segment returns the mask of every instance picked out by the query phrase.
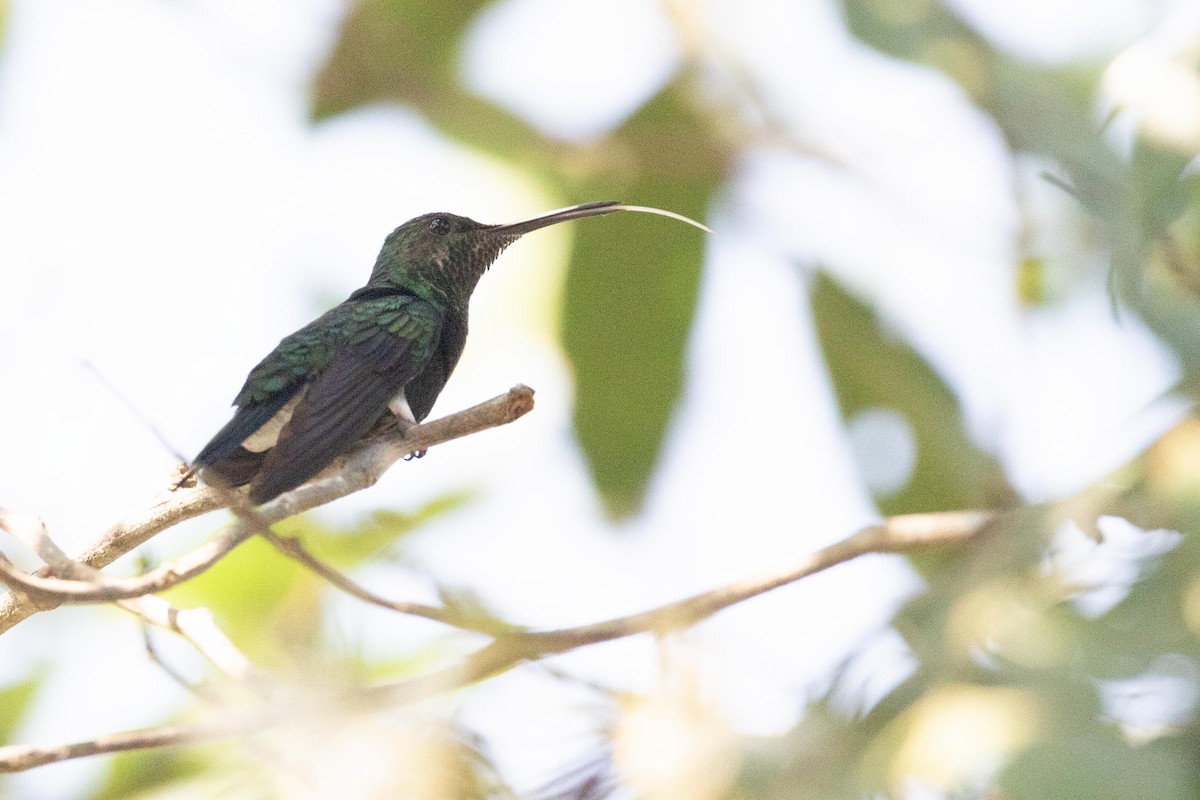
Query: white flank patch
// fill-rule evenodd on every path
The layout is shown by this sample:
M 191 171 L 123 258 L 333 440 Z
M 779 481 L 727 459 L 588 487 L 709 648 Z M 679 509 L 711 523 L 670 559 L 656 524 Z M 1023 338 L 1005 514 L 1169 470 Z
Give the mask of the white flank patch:
M 307 391 L 307 387 L 303 387 L 300 391 L 287 402 L 271 419 L 243 441 L 242 446 L 252 452 L 263 452 L 274 447 L 284 426 L 290 421 L 295 409 Z
M 389 410 L 397 417 L 414 425 L 418 423 L 408 403 L 403 387 L 392 399 L 388 405 Z

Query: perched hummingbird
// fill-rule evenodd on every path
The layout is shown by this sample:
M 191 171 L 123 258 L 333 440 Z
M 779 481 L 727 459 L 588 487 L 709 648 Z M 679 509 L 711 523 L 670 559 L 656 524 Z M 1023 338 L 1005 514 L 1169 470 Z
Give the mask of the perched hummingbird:
M 392 414 L 402 429 L 425 419 L 461 356 L 468 332 L 468 302 L 480 278 L 504 249 L 526 233 L 561 222 L 627 210 L 663 214 L 708 230 L 698 223 L 669 211 L 610 202 L 592 202 L 560 209 L 509 224 L 489 225 L 444 212 L 418 216 L 395 229 L 386 239 L 367 283 L 330 311 L 284 339 L 251 372 L 234 402 L 236 414 L 195 457 L 191 468 L 205 478 L 233 486 L 249 484 L 249 500 L 262 504 L 310 479 Z

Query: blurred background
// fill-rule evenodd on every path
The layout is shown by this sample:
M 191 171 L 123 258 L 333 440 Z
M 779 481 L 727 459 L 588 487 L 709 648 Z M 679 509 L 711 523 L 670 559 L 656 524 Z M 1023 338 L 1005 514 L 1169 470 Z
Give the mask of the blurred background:
M 517 423 L 433 449 L 424 460 L 398 464 L 373 488 L 279 527 L 385 597 L 452 603 L 514 624 L 557 628 L 625 614 L 785 565 L 883 515 L 969 508 L 1007 509 L 992 536 L 954 551 L 864 558 L 735 607 L 681 634 L 585 647 L 418 707 L 357 717 L 313 702 L 312 722 L 238 741 L 70 762 L 0 779 L 0 796 L 16 798 L 238 797 L 805 798 L 1193 798 L 1200 795 L 1200 542 L 1200 425 L 1190 412 L 1200 384 L 1200 7 L 1190 0 L 573 0 L 108 0 L 0 0 L 0 505 L 43 516 L 57 542 L 74 552 L 162 491 L 179 455 L 193 455 L 225 420 L 245 374 L 277 341 L 364 283 L 384 235 L 409 217 L 439 209 L 497 223 L 576 202 L 612 199 L 667 208 L 708 222 L 712 236 L 660 217 L 623 214 L 546 229 L 509 248 L 475 292 L 469 347 L 432 416 L 452 413 L 524 382 L 537 390 L 537 409 Z M 175 605 L 209 607 L 237 645 L 293 688 L 299 705 L 346 685 L 418 675 L 454 662 L 485 639 L 353 602 L 254 540 L 205 575 L 166 595 Z M 85 606 L 38 615 L 0 638 L 0 743 L 63 743 L 214 711 L 147 657 L 137 621 L 114 608 Z M 152 564 L 180 555 L 224 523 L 216 514 L 170 530 L 142 549 Z M 162 634 L 161 655 L 191 682 L 222 691 L 194 651 Z M 37 558 L 6 537 L 0 551 L 31 570 Z

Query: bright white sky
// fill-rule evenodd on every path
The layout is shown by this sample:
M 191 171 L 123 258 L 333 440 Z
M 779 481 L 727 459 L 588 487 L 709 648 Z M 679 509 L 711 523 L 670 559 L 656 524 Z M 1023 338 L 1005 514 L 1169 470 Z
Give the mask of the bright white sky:
M 537 412 L 511 427 L 433 450 L 423 461 L 400 465 L 372 490 L 338 504 L 337 513 L 385 506 L 406 509 L 465 485 L 481 489 L 479 502 L 431 527 L 416 540 L 414 558 L 443 583 L 472 587 L 514 620 L 541 626 L 578 623 L 635 610 L 767 569 L 852 531 L 873 516 L 843 439 L 813 337 L 796 263 L 820 260 L 874 299 L 960 390 L 973 433 L 1003 455 L 1013 481 L 1033 499 L 1052 497 L 1099 477 L 1163 427 L 1173 409 L 1142 409 L 1172 381 L 1175 366 L 1134 323 L 1113 321 L 1100 288 L 1053 313 L 1021 314 L 1013 295 L 1012 260 L 1017 222 L 1009 157 L 988 121 L 938 77 L 896 66 L 851 44 L 825 2 L 711 0 L 697 14 L 701 31 L 760 80 L 764 92 L 805 137 L 871 176 L 862 182 L 770 146 L 753 151 L 709 221 L 713 228 L 699 317 L 690 348 L 690 382 L 645 514 L 615 532 L 601 519 L 569 427 L 570 385 L 552 330 L 569 227 L 546 230 L 510 249 L 476 293 L 469 350 L 434 413 L 454 411 L 523 382 L 538 389 Z M 74 550 L 159 491 L 175 460 L 82 364 L 91 362 L 185 453 L 194 453 L 222 423 L 245 374 L 278 340 L 320 311 L 314 297 L 339 299 L 364 281 L 384 234 L 415 214 L 441 209 L 495 222 L 589 198 L 557 198 L 505 166 L 442 141 L 411 112 L 374 108 L 312 128 L 306 123 L 306 83 L 329 44 L 342 7 L 333 0 L 192 0 L 14 0 L 0 67 L 0 336 L 5 390 L 0 429 L 0 504 L 43 515 L 59 542 Z M 580 140 L 604 132 L 669 79 L 684 50 L 658 5 L 634 0 L 509 0 L 482 17 L 463 57 L 467 82 L 555 135 Z M 867 559 L 725 613 L 689 637 L 729 717 L 743 732 L 770 733 L 791 725 L 803 697 L 853 647 L 879 628 L 916 581 L 898 559 Z M 62 668 L 22 741 L 53 742 L 154 722 L 180 695 L 142 656 L 133 622 L 114 613 L 86 609 L 43 615 L 0 640 L 0 682 L 21 677 L 39 662 Z M 984 0 L 955 3 L 1013 50 L 1050 61 L 1112 52 L 1159 17 L 1145 3 L 1025 0 L 998 7 Z M 580 720 L 561 713 L 562 691 L 542 683 L 521 698 L 537 725 L 522 742 L 499 742 L 498 755 L 525 782 L 574 753 Z M 588 650 L 562 660 L 575 673 L 634 688 L 652 685 L 657 662 L 651 642 L 637 640 Z M 348 638 L 372 653 L 401 653 L 426 632 L 347 603 L 338 606 Z M 35 796 L 70 796 L 97 774 L 98 760 L 39 770 L 13 784 Z M 517 674 L 469 695 L 479 726 L 494 730 L 514 687 L 532 679 Z M 387 593 L 429 591 L 386 564 L 364 574 Z M 884 637 L 871 684 L 883 691 L 898 676 L 895 643 Z M 163 557 L 217 524 L 212 518 L 153 547 Z M 80 697 L 120 672 L 130 681 L 80 708 Z

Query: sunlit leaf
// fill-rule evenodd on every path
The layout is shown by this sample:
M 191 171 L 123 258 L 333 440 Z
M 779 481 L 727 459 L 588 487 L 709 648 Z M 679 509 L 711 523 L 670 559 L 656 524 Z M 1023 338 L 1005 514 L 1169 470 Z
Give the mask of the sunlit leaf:
M 184 748 L 160 748 L 120 753 L 110 759 L 104 782 L 91 796 L 91 800 L 126 800 L 143 796 L 159 796 L 155 792 L 205 772 L 211 765 L 203 753 Z
M 319 620 L 315 615 L 287 614 L 289 605 L 301 602 L 306 608 L 311 606 L 320 590 L 319 579 L 296 562 L 279 554 L 272 545 L 259 537 L 252 537 L 206 572 L 166 593 L 167 600 L 184 607 L 203 606 L 212 611 L 220 628 L 253 658 L 273 658 L 278 656 L 281 638 L 307 638 Z
M 39 672 L 33 676 L 25 680 L 5 686 L 0 689 L 0 744 L 8 743 L 11 737 L 29 709 L 40 686 L 43 675 Z
M 1177 736 L 1144 745 L 1133 745 L 1118 738 L 1113 730 L 1107 735 L 1096 735 L 1075 739 L 1058 738 L 1042 743 L 1011 761 L 1002 772 L 999 782 L 1005 797 L 1011 800 L 1041 800 L 1048 797 L 1089 799 L 1094 798 L 1119 798 L 1123 800 L 1189 800 L 1200 793 L 1192 743 Z
M 355 566 L 389 549 L 408 534 L 435 519 L 463 507 L 473 499 L 474 495 L 466 490 L 437 497 L 412 512 L 400 512 L 392 510 L 377 510 L 362 520 L 348 526 L 333 526 L 325 524 L 312 515 L 297 517 L 275 526 L 277 533 L 299 537 L 312 552 L 324 561 L 343 568 Z
M 252 537 L 202 575 L 168 592 L 169 599 L 184 606 L 204 606 L 212 611 L 222 629 L 251 654 L 270 658 L 278 655 L 279 646 L 321 636 L 320 598 L 329 588 L 327 583 L 296 561 L 282 554 L 260 537 Z M 320 561 L 340 569 L 353 567 L 392 548 L 403 536 L 431 520 L 461 507 L 473 496 L 466 491 L 439 496 L 413 512 L 377 511 L 352 526 L 329 526 L 314 514 L 300 515 L 272 526 L 277 535 L 297 538 L 306 550 Z
M 913 348 L 885 330 L 871 308 L 848 293 L 827 275 L 820 272 L 813 281 L 811 300 L 818 335 L 844 420 L 866 409 L 886 408 L 900 413 L 911 431 L 916 451 L 911 477 L 900 491 L 875 498 L 884 514 L 921 512 L 952 508 L 991 507 L 1008 500 L 1012 495 L 995 458 L 979 449 L 965 433 L 957 397 Z
M 649 478 L 658 460 L 667 426 L 682 390 L 684 349 L 694 314 L 706 241 L 697 229 L 654 216 L 627 213 L 576 229 L 564 299 L 563 340 L 575 372 L 576 390 L 575 427 L 608 514 L 620 519 L 639 510 Z M 661 207 L 702 220 L 729 167 L 731 152 L 688 101 L 686 84 L 676 82 L 646 105 L 613 135 L 608 148 L 621 159 L 576 187 L 575 194 Z

